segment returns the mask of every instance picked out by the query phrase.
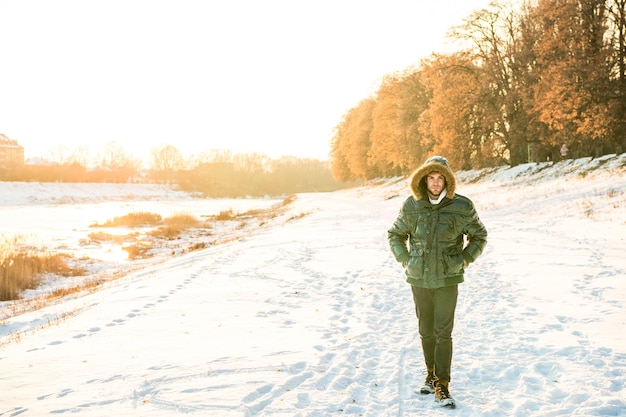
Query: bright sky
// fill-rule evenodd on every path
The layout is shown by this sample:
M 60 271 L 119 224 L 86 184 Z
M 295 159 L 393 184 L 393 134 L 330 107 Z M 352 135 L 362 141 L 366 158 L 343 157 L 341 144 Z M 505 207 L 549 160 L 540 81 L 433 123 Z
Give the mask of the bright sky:
M 44 156 L 56 149 L 74 150 L 87 145 L 94 155 L 108 142 L 115 141 L 134 156 L 147 160 L 151 148 L 161 144 L 174 144 L 186 156 L 211 149 L 230 149 L 236 152 L 260 152 L 274 158 L 283 155 L 327 159 L 333 130 L 346 111 L 377 90 L 382 77 L 417 63 L 420 58 L 445 50 L 445 32 L 475 10 L 487 6 L 490 0 L 223 0 L 0 0 L 0 131 L 24 146 L 26 158 Z

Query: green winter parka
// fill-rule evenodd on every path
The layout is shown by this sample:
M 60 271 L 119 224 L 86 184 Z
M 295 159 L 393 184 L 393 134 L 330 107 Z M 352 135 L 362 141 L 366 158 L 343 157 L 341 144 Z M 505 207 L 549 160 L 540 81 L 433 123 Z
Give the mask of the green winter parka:
M 458 284 L 464 282 L 464 263 L 469 264 L 477 259 L 487 244 L 487 231 L 479 218 L 471 200 L 461 195 L 455 194 L 456 180 L 446 163 L 445 167 L 422 167 L 415 172 L 411 179 L 411 188 L 414 194 L 405 200 L 394 224 L 388 231 L 388 242 L 395 259 L 402 264 L 405 269 L 407 283 L 415 286 L 433 289 Z M 446 188 L 447 194 L 439 204 L 432 204 L 427 197 L 424 179 L 432 171 L 441 172 L 446 178 Z

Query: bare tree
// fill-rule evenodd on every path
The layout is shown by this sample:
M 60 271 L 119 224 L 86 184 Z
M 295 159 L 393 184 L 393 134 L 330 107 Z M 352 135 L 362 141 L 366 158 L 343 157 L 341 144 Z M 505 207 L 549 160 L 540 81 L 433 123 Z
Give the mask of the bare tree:
M 175 172 L 183 168 L 184 166 L 184 159 L 179 149 L 170 144 L 164 144 L 152 149 L 151 154 L 150 168 L 154 171 L 158 179 L 164 182 L 169 182 L 173 180 Z
M 58 145 L 53 148 L 49 149 L 47 153 L 47 157 L 50 161 L 59 165 L 65 165 L 69 163 L 70 152 L 67 146 L 63 145 Z
M 74 150 L 69 156 L 68 160 L 70 164 L 75 164 L 83 167 L 87 167 L 90 163 L 90 153 L 88 145 L 81 145 L 74 149 Z

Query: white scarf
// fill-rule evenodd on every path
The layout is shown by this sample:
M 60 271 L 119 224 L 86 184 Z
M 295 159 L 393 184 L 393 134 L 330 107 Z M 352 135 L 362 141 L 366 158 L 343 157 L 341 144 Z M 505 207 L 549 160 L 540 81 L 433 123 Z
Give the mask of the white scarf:
M 435 205 L 439 204 L 446 195 L 447 193 L 446 189 L 444 189 L 440 194 L 438 198 L 436 199 L 432 199 L 429 195 L 429 200 L 431 204 Z

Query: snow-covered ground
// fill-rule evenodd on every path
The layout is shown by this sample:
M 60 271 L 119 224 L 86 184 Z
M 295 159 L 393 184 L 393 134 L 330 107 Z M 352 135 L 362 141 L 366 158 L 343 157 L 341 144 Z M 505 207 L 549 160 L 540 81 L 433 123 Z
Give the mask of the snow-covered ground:
M 386 234 L 408 192 L 406 179 L 394 179 L 340 192 L 298 195 L 285 220 L 239 240 L 177 256 L 105 284 L 100 291 L 7 318 L 0 329 L 0 416 L 82 415 L 97 416 L 342 416 L 626 416 L 626 159 L 624 155 L 460 173 L 459 193 L 472 198 L 489 232 L 489 244 L 483 256 L 470 267 L 461 289 L 454 334 L 455 344 L 451 390 L 458 403 L 456 411 L 437 408 L 432 397 L 414 393 L 425 377 L 409 286 L 387 247 Z

